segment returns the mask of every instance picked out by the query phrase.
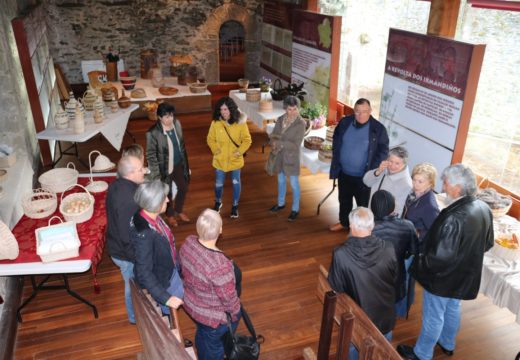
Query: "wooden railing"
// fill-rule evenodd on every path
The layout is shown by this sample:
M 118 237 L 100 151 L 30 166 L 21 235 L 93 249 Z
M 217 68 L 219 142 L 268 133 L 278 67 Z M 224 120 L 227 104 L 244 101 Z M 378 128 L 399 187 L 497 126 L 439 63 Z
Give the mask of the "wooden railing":
M 350 297 L 343 293 L 335 293 L 330 286 L 327 279 L 328 274 L 326 269 L 320 266 L 318 278 L 317 296 L 324 304 L 324 308 L 317 357 L 310 348 L 304 349 L 303 355 L 305 360 L 322 360 L 329 359 L 329 355 L 333 326 L 334 322 L 340 326 L 338 340 L 336 355 L 336 359 L 348 359 L 349 347 L 352 342 L 359 351 L 359 359 L 368 360 L 368 359 L 381 360 L 402 360 L 397 352 L 371 321 L 366 314 Z
M 177 310 L 170 308 L 171 320 L 170 327 L 167 320 L 162 315 L 160 309 L 150 295 L 145 293 L 135 282 L 132 278 L 130 282 L 132 298 L 137 326 L 144 352 L 137 357 L 150 360 L 155 359 L 166 359 L 187 360 L 196 359 L 194 352 L 192 347 L 187 350 L 184 346 L 184 342 L 181 331 L 177 314 Z

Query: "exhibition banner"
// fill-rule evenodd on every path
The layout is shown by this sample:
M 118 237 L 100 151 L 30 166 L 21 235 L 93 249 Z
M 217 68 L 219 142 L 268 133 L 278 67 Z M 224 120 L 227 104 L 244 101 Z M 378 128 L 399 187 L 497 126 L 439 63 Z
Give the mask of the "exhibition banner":
M 320 102 L 323 106 L 328 106 L 329 102 L 329 98 L 331 75 L 331 69 L 333 37 L 341 35 L 333 33 L 334 21 L 340 21 L 337 17 L 320 14 L 307 11 L 295 11 L 293 16 L 299 20 L 293 24 L 292 69 L 292 75 L 291 77 L 293 82 L 304 82 L 308 94 L 305 100 L 313 102 Z
M 390 140 L 390 146 L 405 146 L 410 154 L 410 166 L 426 161 L 432 163 L 440 170 L 449 165 L 452 160 L 458 137 L 464 135 L 459 132 L 466 102 L 470 103 L 472 108 L 478 75 L 471 92 L 472 98 L 468 99 L 467 95 L 470 70 L 475 46 L 479 46 L 446 39 L 394 29 L 390 29 L 380 112 L 380 119 L 387 128 Z M 469 122 L 470 112 L 466 111 L 464 126 L 466 133 Z

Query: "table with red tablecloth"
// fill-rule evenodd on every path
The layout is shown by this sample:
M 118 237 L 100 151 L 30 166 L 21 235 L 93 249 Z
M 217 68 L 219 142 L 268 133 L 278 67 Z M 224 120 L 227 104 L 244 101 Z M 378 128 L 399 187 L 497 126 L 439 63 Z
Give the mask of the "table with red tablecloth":
M 36 253 L 36 243 L 35 230 L 41 227 L 48 226 L 48 222 L 51 216 L 41 219 L 33 219 L 23 216 L 14 227 L 12 231 L 19 245 L 19 256 L 13 260 L 0 260 L 0 275 L 26 275 L 49 274 L 82 272 L 91 268 L 94 279 L 95 290 L 99 292 L 99 286 L 96 278 L 97 266 L 101 260 L 105 243 L 106 211 L 105 200 L 107 191 L 98 193 L 92 193 L 95 199 L 93 217 L 87 221 L 76 225 L 81 244 L 79 250 L 79 256 L 61 261 L 48 263 L 43 263 Z M 54 214 L 63 218 L 59 210 L 62 194 L 57 194 L 58 206 Z M 81 187 L 75 187 L 65 193 L 64 197 L 73 192 L 85 192 Z M 93 180 L 111 182 L 116 177 L 97 177 Z M 88 184 L 90 178 L 79 178 L 78 183 L 84 185 Z M 53 224 L 57 224 L 58 220 L 53 220 Z

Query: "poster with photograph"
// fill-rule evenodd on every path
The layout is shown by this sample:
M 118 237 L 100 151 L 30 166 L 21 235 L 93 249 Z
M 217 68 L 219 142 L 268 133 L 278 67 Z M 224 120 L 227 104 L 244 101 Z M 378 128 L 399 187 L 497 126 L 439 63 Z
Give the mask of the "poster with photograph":
M 390 29 L 381 102 L 380 120 L 387 128 L 390 140 L 390 147 L 404 145 L 416 158 L 416 162 L 427 161 L 439 166 L 438 171 L 450 164 L 455 147 L 465 103 L 467 100 L 466 93 L 474 45 L 443 38 L 436 37 L 394 29 Z
M 294 24 L 293 29 L 292 74 L 291 78 L 293 82 L 305 82 L 304 88 L 308 93 L 306 100 L 312 102 L 319 102 L 325 106 L 329 105 L 329 98 L 331 74 L 332 48 L 333 36 L 339 36 L 339 34 L 333 34 L 333 30 L 334 21 L 337 21 L 336 17 L 305 11 L 296 11 L 294 16 L 298 18 L 298 22 Z

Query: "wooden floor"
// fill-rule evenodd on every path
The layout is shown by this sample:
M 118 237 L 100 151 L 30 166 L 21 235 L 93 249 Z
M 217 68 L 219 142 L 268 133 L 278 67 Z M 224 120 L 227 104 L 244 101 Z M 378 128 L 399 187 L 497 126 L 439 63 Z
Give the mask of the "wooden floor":
M 262 348 L 261 359 L 301 359 L 302 349 L 308 346 L 316 349 L 320 325 L 321 306 L 315 295 L 318 267 L 321 263 L 328 268 L 333 248 L 345 240 L 346 233 L 332 233 L 327 230 L 327 225 L 337 220 L 338 207 L 335 193 L 324 205 L 320 215 L 316 216 L 316 204 L 332 188 L 326 174 L 313 175 L 307 170 L 302 168 L 301 185 L 301 213 L 296 222 L 290 224 L 287 220 L 289 209 L 273 216 L 267 210 L 275 203 L 277 190 L 276 179 L 265 174 L 263 167 L 268 155 L 261 153 L 261 146 L 265 139 L 265 134 L 251 126 L 254 146 L 248 153 L 242 175 L 243 184 L 239 219 L 230 220 L 231 188 L 227 179 L 221 214 L 224 219 L 223 236 L 218 245 L 229 256 L 234 259 L 243 271 L 243 302 L 260 334 L 267 339 Z M 123 296 L 123 284 L 119 270 L 106 255 L 98 268 L 101 294 L 94 294 L 90 272 L 71 276 L 71 285 L 74 290 L 97 305 L 100 317 L 95 320 L 89 308 L 70 297 L 63 291 L 49 291 L 41 293 L 23 312 L 23 323 L 19 325 L 15 359 L 134 359 L 141 348 L 136 328 L 127 322 Z M 477 300 L 464 302 L 462 326 L 455 355 L 450 359 L 512 359 L 520 349 L 520 326 L 509 311 L 492 305 L 489 299 L 480 295 Z M 213 206 L 213 174 L 210 155 L 205 139 L 210 121 L 209 113 L 179 116 L 182 121 L 192 172 L 192 179 L 186 205 L 186 213 L 194 220 L 204 208 Z M 414 343 L 420 328 L 420 290 L 417 302 L 412 308 L 410 320 L 398 322 L 394 332 L 394 343 Z M 117 162 L 118 154 L 103 138 L 97 137 L 80 147 L 81 155 L 86 160 L 89 151 L 97 148 Z M 146 120 L 130 121 L 129 129 L 144 146 L 144 132 L 152 123 Z M 173 229 L 179 247 L 187 235 L 195 233 L 194 222 Z M 186 338 L 194 339 L 194 327 L 189 318 L 183 316 L 181 325 Z M 30 294 L 29 281 L 25 282 L 24 296 Z M 436 351 L 436 359 L 448 358 Z M 127 135 L 125 144 L 131 143 Z

